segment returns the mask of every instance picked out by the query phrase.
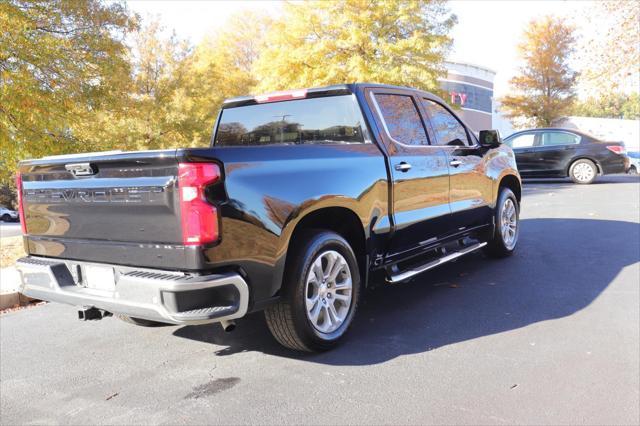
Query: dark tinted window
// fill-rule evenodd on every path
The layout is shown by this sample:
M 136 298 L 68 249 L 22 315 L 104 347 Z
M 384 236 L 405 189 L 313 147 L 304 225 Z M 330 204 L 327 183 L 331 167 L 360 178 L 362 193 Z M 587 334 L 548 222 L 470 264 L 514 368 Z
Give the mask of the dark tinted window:
M 575 144 L 579 143 L 580 137 L 574 134 L 567 133 L 563 132 L 543 132 L 542 135 L 542 145 L 545 146 L 568 145 Z
M 218 127 L 215 144 L 221 146 L 237 146 L 283 144 L 311 144 L 364 143 L 363 132 L 364 122 L 357 104 L 351 95 L 297 100 L 269 103 L 224 109 Z
M 380 94 L 375 94 L 375 98 L 379 106 L 388 131 L 391 137 L 397 141 L 407 145 L 429 145 L 425 130 L 415 104 L 410 96 L 402 95 Z
M 429 116 L 431 124 L 436 135 L 436 145 L 446 145 L 461 146 L 470 145 L 466 131 L 464 127 L 450 112 L 440 105 L 427 99 L 422 99 L 423 105 Z

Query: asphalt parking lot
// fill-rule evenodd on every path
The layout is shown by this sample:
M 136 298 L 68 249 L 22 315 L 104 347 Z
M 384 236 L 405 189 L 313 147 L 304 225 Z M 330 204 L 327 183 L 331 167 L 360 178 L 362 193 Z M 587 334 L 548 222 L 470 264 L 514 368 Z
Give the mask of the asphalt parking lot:
M 0 222 L 0 237 L 8 237 L 17 236 L 21 235 L 21 228 L 19 222 Z
M 0 423 L 5 424 L 183 424 L 187 423 L 334 424 L 640 424 L 640 179 L 629 176 L 604 177 L 591 186 L 578 186 L 566 181 L 530 181 L 525 184 L 519 249 L 514 257 L 496 262 L 476 253 L 404 284 L 368 292 L 347 342 L 335 351 L 318 355 L 300 355 L 281 348 L 271 337 L 260 313 L 241 321 L 234 333 L 224 334 L 218 326 L 139 328 L 111 318 L 95 322 L 78 322 L 74 307 L 50 304 L 0 316 Z

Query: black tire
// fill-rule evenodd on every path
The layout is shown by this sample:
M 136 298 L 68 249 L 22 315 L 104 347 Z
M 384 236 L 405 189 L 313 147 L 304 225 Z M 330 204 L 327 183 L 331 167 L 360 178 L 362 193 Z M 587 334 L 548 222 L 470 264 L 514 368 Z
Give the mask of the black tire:
M 1 219 L 3 222 L 7 222 L 11 221 L 11 216 L 7 214 L 3 214 L 1 218 Z
M 519 234 L 520 226 L 519 216 L 520 210 L 520 206 L 514 193 L 508 188 L 502 186 L 499 193 L 494 212 L 494 217 L 495 225 L 493 233 L 489 238 L 484 249 L 485 253 L 491 257 L 498 258 L 502 258 L 507 257 L 513 254 L 517 246 L 517 242 Z M 515 218 L 516 222 L 515 237 L 513 244 L 506 243 L 502 230 L 502 216 L 508 199 L 515 208 Z
M 132 317 L 120 314 L 116 314 L 116 317 L 125 322 L 131 324 L 138 326 L 147 327 L 158 327 L 170 325 L 170 324 L 143 319 L 137 318 Z
M 333 232 L 318 230 L 303 233 L 290 248 L 291 252 L 294 256 L 287 264 L 283 286 L 281 300 L 265 309 L 265 318 L 271 332 L 277 341 L 285 347 L 295 350 L 311 352 L 325 351 L 333 348 L 343 339 L 353 321 L 359 300 L 360 292 L 360 277 L 356 256 L 347 241 L 339 235 Z M 349 271 L 342 270 L 337 273 L 351 273 L 351 300 L 349 306 L 342 307 L 346 312 L 344 319 L 334 331 L 327 333 L 323 333 L 316 328 L 308 317 L 306 306 L 307 295 L 307 277 L 315 261 L 330 251 L 338 252 L 346 262 Z M 328 314 L 328 308 L 324 308 L 325 321 Z M 317 304 L 322 303 L 318 299 Z
M 628 171 L 628 174 L 633 175 L 638 175 L 638 172 L 635 166 L 631 166 Z
M 590 184 L 597 178 L 598 169 L 596 165 L 593 161 L 586 159 L 580 159 L 571 164 L 569 171 L 569 176 L 575 184 Z M 582 169 L 587 167 L 591 169 L 590 173 L 587 171 L 587 177 L 583 174 L 579 174 L 578 171 Z

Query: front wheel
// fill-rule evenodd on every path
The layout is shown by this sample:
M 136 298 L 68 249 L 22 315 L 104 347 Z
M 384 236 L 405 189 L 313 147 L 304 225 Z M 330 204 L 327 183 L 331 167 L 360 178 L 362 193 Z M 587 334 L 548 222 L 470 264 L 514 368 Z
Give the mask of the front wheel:
M 633 175 L 638 175 L 638 172 L 635 166 L 631 166 L 629 170 L 628 169 L 628 174 Z
M 296 350 L 312 352 L 325 351 L 335 347 L 342 339 L 353 321 L 360 295 L 360 276 L 355 254 L 346 240 L 336 233 L 325 231 L 312 231 L 297 238 L 298 243 L 290 249 L 294 257 L 287 265 L 281 300 L 265 310 L 265 317 L 269 328 L 276 340 L 284 346 Z
M 519 235 L 519 204 L 514 194 L 509 188 L 502 187 L 499 194 L 494 214 L 495 228 L 493 233 L 489 239 L 485 248 L 485 252 L 492 257 L 500 258 L 510 256 L 515 250 Z
M 1 216 L 1 220 L 4 222 L 9 222 L 11 220 L 11 216 L 7 214 L 5 214 Z

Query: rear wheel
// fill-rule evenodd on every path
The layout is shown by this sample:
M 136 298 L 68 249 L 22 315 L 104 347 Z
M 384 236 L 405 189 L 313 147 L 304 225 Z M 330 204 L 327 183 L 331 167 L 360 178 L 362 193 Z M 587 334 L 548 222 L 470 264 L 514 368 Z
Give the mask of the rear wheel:
M 7 214 L 3 214 L 1 217 L 1 220 L 4 222 L 9 222 L 11 220 L 11 216 Z
M 588 184 L 592 183 L 595 179 L 597 175 L 597 168 L 594 162 L 590 160 L 586 159 L 581 159 L 574 162 L 571 166 L 569 172 L 569 176 L 574 183 L 581 184 Z
M 639 174 L 638 173 L 638 171 L 635 166 L 631 166 L 629 170 L 628 169 L 628 174 L 635 175 Z
M 485 252 L 492 257 L 500 258 L 510 256 L 515 250 L 519 235 L 519 204 L 513 192 L 508 188 L 502 187 L 499 194 L 494 214 L 495 228 L 493 233 L 489 239 L 485 248 Z
M 116 317 L 123 321 L 134 325 L 146 327 L 156 327 L 165 326 L 169 324 L 144 319 L 136 318 L 120 314 L 117 314 Z
M 306 233 L 298 239 L 300 243 L 291 248 L 296 257 L 287 265 L 281 300 L 265 310 L 265 317 L 270 330 L 278 342 L 291 349 L 312 352 L 329 350 L 337 345 L 342 339 L 352 323 L 356 310 L 360 293 L 360 278 L 356 257 L 347 241 L 337 234 L 325 230 Z

